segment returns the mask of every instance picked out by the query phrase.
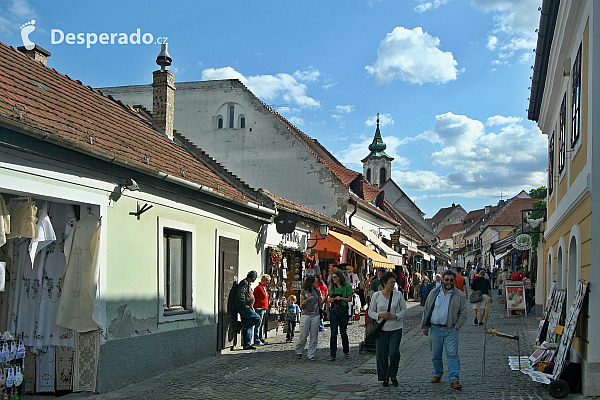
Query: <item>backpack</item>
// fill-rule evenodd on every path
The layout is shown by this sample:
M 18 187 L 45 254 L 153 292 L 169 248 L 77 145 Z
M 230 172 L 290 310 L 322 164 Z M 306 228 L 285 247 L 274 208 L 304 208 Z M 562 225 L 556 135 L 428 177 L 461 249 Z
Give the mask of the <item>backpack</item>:
M 238 308 L 235 306 L 238 304 L 234 303 L 239 295 L 239 283 L 236 281 L 234 281 L 229 293 L 228 297 L 227 308 L 227 312 L 230 314 L 235 314 L 239 312 Z

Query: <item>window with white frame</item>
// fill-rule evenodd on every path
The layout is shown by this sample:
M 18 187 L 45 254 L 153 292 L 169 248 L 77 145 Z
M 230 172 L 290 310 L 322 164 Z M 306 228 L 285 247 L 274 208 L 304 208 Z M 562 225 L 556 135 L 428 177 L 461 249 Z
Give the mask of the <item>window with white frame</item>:
M 571 148 L 574 148 L 578 141 L 580 136 L 580 127 L 581 123 L 580 118 L 580 108 L 581 86 L 581 53 L 582 45 L 580 44 L 573 67 L 572 76 L 573 79 L 572 84 L 572 101 L 571 108 L 572 113 Z
M 195 232 L 194 225 L 176 221 L 159 218 L 159 297 L 160 301 L 159 308 L 159 322 L 166 322 L 193 318 L 193 312 L 194 262 L 194 240 Z
M 566 93 L 563 98 L 560 110 L 559 119 L 559 126 L 558 149 L 558 171 L 560 175 L 564 170 L 565 165 L 566 161 L 566 134 L 565 130 L 566 120 Z

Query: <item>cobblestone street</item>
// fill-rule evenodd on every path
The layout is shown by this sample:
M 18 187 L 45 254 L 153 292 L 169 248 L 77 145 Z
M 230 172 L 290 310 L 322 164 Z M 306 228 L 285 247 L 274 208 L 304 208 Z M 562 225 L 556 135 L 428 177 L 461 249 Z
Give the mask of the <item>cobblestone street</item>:
M 551 399 L 546 385 L 535 383 L 526 375 L 509 369 L 507 355 L 517 355 L 517 345 L 515 341 L 495 337 L 488 341 L 486 371 L 482 377 L 482 358 L 483 340 L 482 327 L 473 325 L 472 316 L 460 332 L 461 391 L 451 390 L 445 373 L 440 384 L 429 383 L 432 368 L 427 339 L 419 329 L 422 309 L 416 302 L 408 302 L 409 310 L 404 322 L 404 331 L 401 347 L 401 359 L 398 379 L 400 383 L 399 387 L 383 388 L 377 380 L 374 353 L 366 352 L 359 354 L 359 344 L 364 334 L 364 323 L 356 321 L 349 327 L 351 358 L 328 362 L 329 330 L 320 334 L 316 362 L 295 358 L 292 344 L 285 343 L 285 336 L 280 334 L 269 339 L 269 345 L 260 347 L 255 351 L 231 351 L 129 386 L 113 392 L 100 395 L 75 393 L 62 397 L 66 399 L 138 399 L 148 400 L 173 398 L 190 399 L 385 399 L 398 397 L 405 398 L 480 399 Z M 521 345 L 522 353 L 527 356 L 532 352 L 538 320 L 531 316 L 515 316 L 508 318 L 503 308 L 495 300 L 490 315 L 489 326 L 506 333 L 516 333 L 522 338 Z M 25 396 L 26 399 L 48 399 L 48 396 Z M 570 399 L 582 398 L 582 395 L 569 395 Z

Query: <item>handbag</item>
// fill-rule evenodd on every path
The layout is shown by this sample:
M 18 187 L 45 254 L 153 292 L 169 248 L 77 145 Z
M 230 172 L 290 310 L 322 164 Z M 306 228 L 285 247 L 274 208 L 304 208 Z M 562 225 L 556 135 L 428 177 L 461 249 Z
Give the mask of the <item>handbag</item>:
M 376 320 L 369 317 L 370 322 L 365 329 L 366 335 L 376 339 L 380 336 L 380 332 L 384 325 L 387 320 L 385 319 L 380 322 Z M 390 312 L 393 295 L 393 290 L 390 295 L 387 312 Z
M 472 303 L 477 303 L 481 301 L 482 301 L 482 294 L 481 290 L 473 290 L 470 295 L 469 300 Z

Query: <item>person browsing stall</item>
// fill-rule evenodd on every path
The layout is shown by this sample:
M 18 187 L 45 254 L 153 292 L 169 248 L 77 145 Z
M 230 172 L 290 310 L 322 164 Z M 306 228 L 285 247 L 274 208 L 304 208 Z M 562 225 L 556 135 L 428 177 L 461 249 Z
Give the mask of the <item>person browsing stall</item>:
M 397 374 L 400 357 L 399 345 L 402 337 L 403 319 L 406 315 L 407 309 L 405 301 L 400 291 L 394 290 L 394 286 L 396 282 L 396 275 L 392 272 L 387 272 L 382 276 L 381 281 L 384 286 L 383 290 L 375 293 L 368 311 L 370 318 L 380 323 L 385 322 L 379 335 L 376 340 L 376 352 L 378 380 L 383 382 L 383 387 L 388 387 L 390 379 L 394 386 L 398 386 Z

